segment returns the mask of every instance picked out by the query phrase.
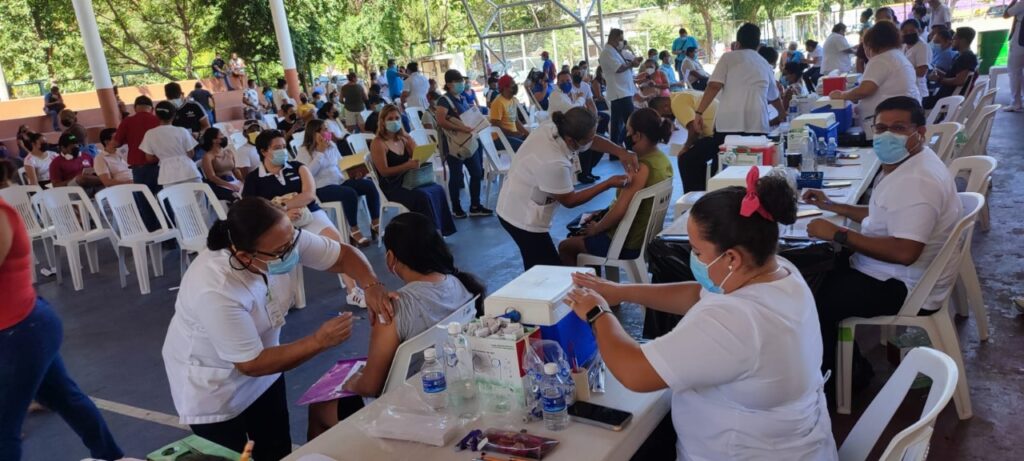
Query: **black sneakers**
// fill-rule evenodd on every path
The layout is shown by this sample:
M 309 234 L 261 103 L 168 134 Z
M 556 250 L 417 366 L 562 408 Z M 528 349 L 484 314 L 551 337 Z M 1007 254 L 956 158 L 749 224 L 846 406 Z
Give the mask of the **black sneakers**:
M 486 208 L 481 205 L 475 205 L 470 208 L 469 212 L 469 216 L 476 217 L 482 217 L 491 216 L 494 214 L 492 210 Z

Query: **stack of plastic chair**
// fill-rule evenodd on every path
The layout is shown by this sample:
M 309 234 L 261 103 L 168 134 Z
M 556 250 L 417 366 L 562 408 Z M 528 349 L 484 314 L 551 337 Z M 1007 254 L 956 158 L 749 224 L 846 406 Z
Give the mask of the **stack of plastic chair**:
M 987 146 L 988 142 L 994 122 L 995 115 L 1001 106 L 998 104 L 991 104 L 979 108 L 974 116 L 968 120 L 965 130 L 965 134 L 967 138 L 967 142 L 955 156 L 964 156 L 985 155 L 987 152 Z
M 116 230 L 119 247 L 131 249 L 141 294 L 150 294 L 149 263 L 151 261 L 154 276 L 163 276 L 163 258 L 162 243 L 177 238 L 179 234 L 177 230 L 170 228 L 162 213 L 155 213 L 160 227 L 152 231 L 148 230 L 139 210 L 134 194 L 141 194 L 153 210 L 162 210 L 148 187 L 142 184 L 124 184 L 103 189 L 97 193 L 96 198 L 101 208 L 110 213 L 112 218 L 110 222 Z M 119 264 L 124 265 L 124 252 L 118 251 Z M 125 273 L 121 272 L 121 288 L 126 286 Z
M 948 164 L 953 158 L 957 135 L 963 130 L 963 126 L 956 122 L 942 122 L 937 124 L 930 124 L 926 126 L 926 130 L 924 138 L 928 144 L 944 163 Z
M 98 255 L 96 243 L 103 240 L 109 241 L 121 260 L 117 237 L 110 229 L 102 227 L 103 222 L 85 191 L 79 187 L 64 186 L 45 190 L 34 195 L 31 200 L 41 215 L 44 228 L 53 228 L 53 244 L 65 251 L 75 291 L 82 290 L 84 285 L 82 274 L 80 247 L 85 246 L 90 273 L 96 273 L 98 269 Z M 59 284 L 63 282 L 62 271 L 57 263 L 57 275 Z M 123 262 L 119 267 L 122 280 L 126 277 Z
M 0 197 L 17 210 L 25 226 L 30 242 L 41 241 L 47 258 L 48 266 L 51 270 L 55 267 L 55 261 L 53 241 L 54 229 L 44 225 L 32 202 L 33 196 L 44 191 L 39 186 L 29 185 L 13 185 L 0 190 Z M 35 267 L 37 259 L 34 248 L 30 251 L 33 284 L 37 281 Z
M 955 120 L 965 97 L 960 95 L 952 95 L 938 100 L 927 116 L 926 125 L 934 125 L 939 115 L 943 115 L 943 122 L 951 122 Z
M 971 254 L 971 242 L 969 238 L 965 243 L 964 255 L 960 265 L 959 276 L 954 289 L 954 297 L 959 315 L 967 316 L 969 309 L 973 311 L 980 341 L 988 341 L 989 333 L 987 315 L 976 267 Z M 987 195 L 991 181 L 991 176 L 997 165 L 996 159 L 988 156 L 957 157 L 949 166 L 950 174 L 955 177 L 962 171 L 967 171 L 967 179 L 965 191 L 983 195 Z M 984 204 L 977 217 L 978 224 L 983 230 L 988 213 L 989 206 L 987 196 Z

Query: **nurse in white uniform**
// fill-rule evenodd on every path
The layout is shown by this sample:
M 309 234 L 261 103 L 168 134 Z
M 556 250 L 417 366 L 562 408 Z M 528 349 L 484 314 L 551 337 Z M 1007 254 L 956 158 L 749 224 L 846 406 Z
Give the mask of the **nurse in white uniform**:
M 295 229 L 284 212 L 263 198 L 247 197 L 233 204 L 225 221 L 216 221 L 209 233 L 206 249 L 192 262 L 182 280 L 162 352 L 173 401 L 181 423 L 188 424 L 194 433 L 240 453 L 249 439 L 257 441 L 253 458 L 260 460 L 278 460 L 291 452 L 286 394 L 283 373 L 348 339 L 352 325 L 352 314 L 332 315 L 315 332 L 290 343 L 280 344 L 280 334 L 298 282 L 291 271 L 298 264 L 319 270 L 347 274 L 363 284 L 370 309 L 391 319 L 390 296 L 362 254 L 355 248 L 318 235 Z
M 776 255 L 779 224 L 792 224 L 796 218 L 796 198 L 784 179 L 772 176 L 757 179 L 756 168 L 747 179 L 747 188 L 732 187 L 705 194 L 691 209 L 687 225 L 691 247 L 690 266 L 697 282 L 649 285 L 619 285 L 583 273 L 573 276 L 577 286 L 566 299 L 578 316 L 590 322 L 607 367 L 624 386 L 639 393 L 668 388 L 672 391 L 671 415 L 678 438 L 676 449 L 678 460 L 837 460 L 820 370 L 822 345 L 813 295 L 795 266 Z M 671 332 L 644 345 L 637 344 L 625 331 L 607 305 L 626 301 L 636 302 L 653 309 L 685 316 Z
M 558 252 L 549 233 L 553 216 L 558 204 L 571 208 L 587 202 L 606 190 L 628 185 L 628 175 L 617 175 L 584 189 L 574 190 L 574 177 L 579 170 L 578 155 L 591 149 L 612 154 L 621 160 L 627 172 L 637 171 L 637 156 L 602 137 L 596 135 L 597 116 L 583 107 L 575 107 L 563 112 L 553 112 L 550 120 L 531 132 L 513 158 L 506 181 L 500 192 L 496 212 L 503 227 L 511 236 L 520 250 L 526 270 L 536 265 L 561 265 Z

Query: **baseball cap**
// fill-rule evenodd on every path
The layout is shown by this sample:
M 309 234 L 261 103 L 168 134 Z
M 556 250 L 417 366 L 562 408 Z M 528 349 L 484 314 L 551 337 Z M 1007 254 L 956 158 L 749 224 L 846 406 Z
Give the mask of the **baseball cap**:
M 514 79 L 508 75 L 504 75 L 498 79 L 498 83 L 497 83 L 499 91 L 503 91 L 508 88 L 512 87 L 515 83 Z
M 58 144 L 61 148 L 69 146 L 75 144 L 80 144 L 81 142 L 76 135 L 68 131 L 64 131 L 61 135 L 59 139 Z

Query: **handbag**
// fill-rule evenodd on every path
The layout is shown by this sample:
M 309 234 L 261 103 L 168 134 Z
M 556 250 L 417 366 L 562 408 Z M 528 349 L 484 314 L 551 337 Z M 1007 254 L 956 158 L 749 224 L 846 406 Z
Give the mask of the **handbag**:
M 448 148 L 446 153 L 461 160 L 466 160 L 472 157 L 476 152 L 479 146 L 475 133 L 467 133 L 460 131 L 455 131 L 441 128 Z M 465 125 L 459 116 L 449 113 L 446 119 L 450 121 L 454 118 L 461 125 Z M 446 95 L 443 97 L 448 100 L 450 107 L 456 107 L 453 101 Z
M 422 163 L 418 168 L 406 172 L 402 179 L 402 188 L 409 190 L 413 190 L 422 186 L 434 183 L 434 174 L 433 167 L 431 162 Z

